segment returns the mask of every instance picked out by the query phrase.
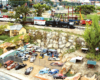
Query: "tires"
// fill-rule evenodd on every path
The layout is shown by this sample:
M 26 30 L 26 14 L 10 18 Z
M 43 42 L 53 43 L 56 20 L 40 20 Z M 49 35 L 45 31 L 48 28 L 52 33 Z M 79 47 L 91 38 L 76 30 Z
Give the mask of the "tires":
M 4 68 L 7 68 L 7 64 L 6 65 L 5 63 Z

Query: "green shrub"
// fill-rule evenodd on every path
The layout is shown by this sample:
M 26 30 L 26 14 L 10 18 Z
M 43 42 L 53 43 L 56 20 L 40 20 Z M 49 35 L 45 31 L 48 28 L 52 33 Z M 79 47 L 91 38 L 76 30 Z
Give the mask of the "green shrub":
M 0 40 L 5 40 L 9 38 L 9 36 L 7 35 L 0 35 Z
M 3 9 L 2 12 L 8 12 L 8 10 L 7 9 Z
M 74 48 L 67 50 L 67 53 L 70 53 L 75 52 L 76 49 Z
M 87 43 L 87 44 L 89 47 L 91 52 L 94 53 L 95 53 L 95 48 L 98 47 L 100 48 L 100 43 L 99 45 L 100 41 L 100 27 L 98 22 L 99 22 L 98 18 L 97 14 L 96 17 L 95 15 L 92 21 L 92 26 L 90 28 L 88 24 L 84 32 L 83 37 Z
M 94 59 L 98 61 L 100 60 L 100 53 L 98 56 L 94 56 L 96 55 L 92 53 L 88 53 L 86 56 L 87 59 L 92 59 L 93 60 Z

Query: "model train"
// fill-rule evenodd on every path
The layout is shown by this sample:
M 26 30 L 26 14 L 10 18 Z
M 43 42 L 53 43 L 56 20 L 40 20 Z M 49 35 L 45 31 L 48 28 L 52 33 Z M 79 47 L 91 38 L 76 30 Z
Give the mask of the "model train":
M 52 18 L 36 17 L 28 17 L 27 16 L 26 21 L 20 23 L 23 24 L 27 24 L 28 23 L 34 25 L 41 25 L 48 26 L 57 27 L 70 28 L 76 28 L 74 26 L 74 22 L 67 22 L 59 20 L 52 20 Z M 0 21 L 15 22 L 15 19 L 6 18 L 4 17 L 5 18 L 0 18 Z

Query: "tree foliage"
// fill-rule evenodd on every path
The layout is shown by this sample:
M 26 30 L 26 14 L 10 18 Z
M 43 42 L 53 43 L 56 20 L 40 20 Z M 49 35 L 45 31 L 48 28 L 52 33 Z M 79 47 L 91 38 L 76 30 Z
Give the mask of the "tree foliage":
M 95 52 L 95 48 L 98 47 L 100 47 L 100 27 L 98 21 L 99 23 L 98 16 L 96 14 L 93 19 L 92 26 L 90 28 L 88 24 L 87 27 L 85 31 L 83 36 L 86 42 L 87 42 L 87 46 L 89 47 L 91 52 Z
M 30 0 L 9 0 L 9 3 L 13 6 L 23 5 L 24 4 Z
M 3 34 L 3 33 L 7 26 L 1 25 L 0 28 L 0 35 Z
M 32 6 L 36 9 L 37 15 L 37 16 L 41 16 L 44 11 L 44 8 L 46 10 L 50 10 L 51 8 L 51 6 L 47 6 L 46 4 L 41 5 L 43 4 L 37 3 L 39 4 L 35 4 Z
M 16 12 L 15 17 L 16 21 L 22 21 L 22 22 L 26 21 L 26 16 L 29 12 L 30 14 L 30 10 L 27 6 L 23 5 L 21 6 L 16 8 L 15 10 Z M 23 17 L 23 19 L 20 19 L 20 15 L 24 16 Z
M 84 5 L 80 6 L 77 6 L 75 9 L 76 12 L 79 12 L 80 10 L 81 7 L 81 13 L 84 14 L 89 14 L 95 11 L 95 6 L 93 5 Z

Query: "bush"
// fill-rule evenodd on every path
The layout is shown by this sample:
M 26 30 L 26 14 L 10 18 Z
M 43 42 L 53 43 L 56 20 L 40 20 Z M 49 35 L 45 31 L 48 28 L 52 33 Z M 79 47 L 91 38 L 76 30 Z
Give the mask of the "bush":
M 95 6 L 93 5 L 84 5 L 80 6 L 77 6 L 75 9 L 76 12 L 79 12 L 80 10 L 81 7 L 81 13 L 85 14 L 89 14 L 95 11 Z
M 5 40 L 10 37 L 6 35 L 1 35 L 0 38 L 0 40 Z
M 7 9 L 3 9 L 2 12 L 8 12 L 8 10 Z
M 70 49 L 66 52 L 69 53 L 75 52 L 75 50 L 77 49 L 73 48 L 71 49 Z
M 83 36 L 86 42 L 87 42 L 87 46 L 89 46 L 91 52 L 94 53 L 95 53 L 95 48 L 98 47 L 100 48 L 100 27 L 98 22 L 99 22 L 98 18 L 97 14 L 96 17 L 95 15 L 92 21 L 92 25 L 90 29 L 88 24 L 87 27 L 88 28 L 86 28 Z
M 86 56 L 87 59 L 93 59 L 91 60 L 96 59 L 98 62 L 100 59 L 100 53 L 98 56 L 94 56 L 96 55 L 92 53 L 88 53 Z

